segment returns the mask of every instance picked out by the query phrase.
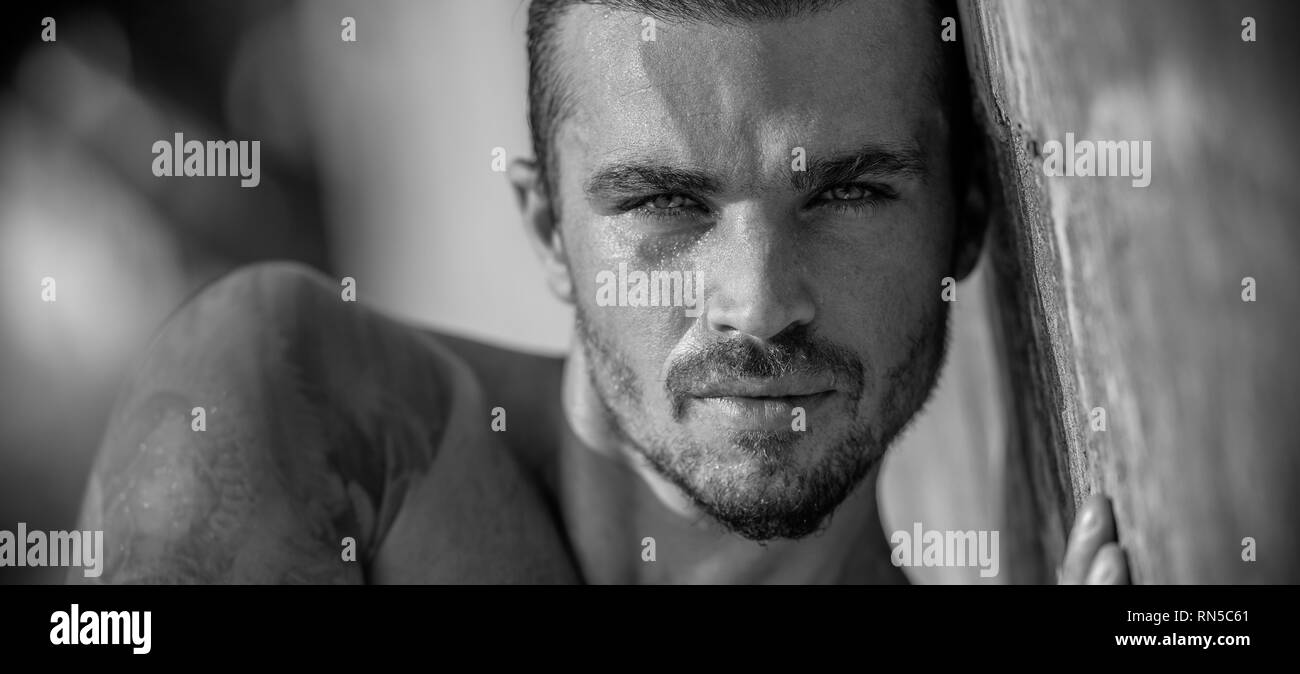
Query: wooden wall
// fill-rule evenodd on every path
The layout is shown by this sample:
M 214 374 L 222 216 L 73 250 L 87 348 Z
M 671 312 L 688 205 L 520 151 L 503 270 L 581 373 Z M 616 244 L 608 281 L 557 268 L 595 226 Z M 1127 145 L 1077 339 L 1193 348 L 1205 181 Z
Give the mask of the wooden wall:
M 1296 158 L 1300 103 L 1296 85 L 1300 37 L 1296 4 L 1285 2 L 1066 0 L 971 0 L 960 5 L 962 32 L 986 128 L 993 140 L 1001 186 L 998 220 L 991 241 L 999 335 L 1007 365 L 1003 386 L 1011 402 L 1005 487 L 1004 571 L 1012 582 L 1051 582 L 1076 505 L 1091 491 L 1109 493 L 1136 583 L 1300 583 L 1300 455 L 1300 357 L 1300 173 Z M 1151 140 L 1151 184 L 1140 189 L 1123 177 L 1045 177 L 1042 168 L 1044 144 L 1069 132 L 1084 140 Z M 1255 18 L 1256 42 L 1242 41 L 1242 17 Z M 1256 279 L 1256 302 L 1242 301 L 1244 276 Z M 1093 430 L 1089 411 L 1105 408 L 1106 430 Z M 1243 539 L 1254 537 L 1256 561 L 1243 561 Z

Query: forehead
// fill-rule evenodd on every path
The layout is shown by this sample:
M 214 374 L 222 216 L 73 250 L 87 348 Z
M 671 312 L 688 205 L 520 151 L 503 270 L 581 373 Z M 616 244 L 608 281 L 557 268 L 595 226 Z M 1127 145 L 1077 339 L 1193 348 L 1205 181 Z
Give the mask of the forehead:
M 737 174 L 788 161 L 792 147 L 804 147 L 807 152 L 833 151 L 869 143 L 929 146 L 944 123 L 937 95 L 938 33 L 925 3 L 863 0 L 798 17 L 778 20 L 716 23 L 656 20 L 653 40 L 647 40 L 647 15 L 595 5 L 570 6 L 558 24 L 555 59 L 566 86 L 568 110 L 558 129 L 557 148 L 562 156 L 574 145 L 585 148 L 588 155 L 648 157 L 664 161 L 725 166 Z

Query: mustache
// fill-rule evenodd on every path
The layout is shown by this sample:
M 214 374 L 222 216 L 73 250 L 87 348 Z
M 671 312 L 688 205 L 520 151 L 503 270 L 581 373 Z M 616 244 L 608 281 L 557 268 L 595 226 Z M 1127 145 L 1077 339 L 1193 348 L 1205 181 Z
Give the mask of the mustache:
M 670 366 L 665 377 L 665 387 L 672 401 L 675 415 L 679 414 L 691 390 L 706 382 L 725 381 L 746 378 L 770 378 L 792 376 L 829 377 L 837 389 L 847 392 L 855 402 L 861 398 L 866 381 L 865 364 L 854 352 L 814 334 L 806 325 L 788 330 L 761 344 L 751 340 L 733 339 L 710 342 L 688 352 Z

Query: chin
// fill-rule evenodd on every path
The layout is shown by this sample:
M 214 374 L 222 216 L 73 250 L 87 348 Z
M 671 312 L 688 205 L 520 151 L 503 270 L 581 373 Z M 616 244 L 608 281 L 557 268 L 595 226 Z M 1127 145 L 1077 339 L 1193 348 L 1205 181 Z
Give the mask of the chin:
M 730 468 L 737 472 L 771 473 L 777 471 L 789 471 L 793 474 L 811 469 L 829 457 L 838 448 L 846 448 L 850 444 L 846 430 L 835 434 L 785 430 L 754 430 L 706 429 L 704 433 L 696 433 L 690 443 L 707 463 Z M 860 451 L 868 451 L 864 446 Z
M 783 431 L 733 431 L 712 436 L 709 442 L 681 445 L 673 452 L 652 451 L 645 454 L 660 473 L 684 491 L 700 509 L 731 532 L 754 541 L 803 538 L 820 530 L 831 513 L 846 499 L 879 462 L 881 452 L 866 434 L 846 433 L 836 441 L 821 440 L 805 432 Z

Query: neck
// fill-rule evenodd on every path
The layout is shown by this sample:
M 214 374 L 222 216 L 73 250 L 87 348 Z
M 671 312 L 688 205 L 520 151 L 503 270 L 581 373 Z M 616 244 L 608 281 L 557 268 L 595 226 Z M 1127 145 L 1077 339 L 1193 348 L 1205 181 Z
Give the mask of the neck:
M 617 429 L 607 415 L 590 380 L 581 346 L 575 343 L 566 362 L 563 383 L 563 408 L 569 430 L 561 447 L 559 489 L 562 512 L 584 577 L 594 583 L 889 583 L 906 582 L 905 576 L 889 562 L 889 550 L 880 521 L 876 495 L 878 468 L 870 473 L 843 503 L 820 532 L 797 541 L 783 539 L 759 544 L 730 532 L 698 508 L 682 490 L 659 474 Z

